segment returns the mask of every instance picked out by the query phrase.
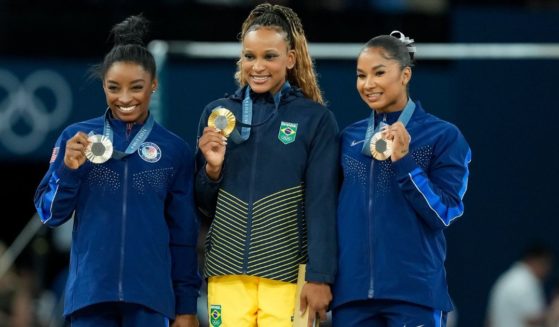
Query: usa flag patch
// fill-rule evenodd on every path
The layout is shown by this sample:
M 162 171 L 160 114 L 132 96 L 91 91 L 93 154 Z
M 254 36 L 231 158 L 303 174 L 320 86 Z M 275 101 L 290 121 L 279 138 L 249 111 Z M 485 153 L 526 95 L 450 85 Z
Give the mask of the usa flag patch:
M 59 147 L 54 147 L 52 152 L 50 160 L 50 164 L 52 164 L 56 159 L 58 155 L 59 151 Z

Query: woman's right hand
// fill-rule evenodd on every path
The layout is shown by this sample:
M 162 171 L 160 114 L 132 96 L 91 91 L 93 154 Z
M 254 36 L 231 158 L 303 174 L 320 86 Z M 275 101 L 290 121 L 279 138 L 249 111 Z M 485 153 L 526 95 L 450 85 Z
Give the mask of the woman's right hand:
M 205 167 L 207 175 L 213 180 L 218 180 L 220 176 L 224 160 L 227 142 L 227 138 L 221 134 L 218 130 L 212 127 L 205 127 L 203 133 L 198 142 L 198 146 L 206 161 L 206 167 Z
M 65 151 L 64 162 L 67 167 L 71 169 L 77 169 L 84 164 L 86 160 L 85 151 L 89 143 L 88 138 L 86 134 L 82 132 L 77 132 L 73 137 L 66 142 L 66 147 Z

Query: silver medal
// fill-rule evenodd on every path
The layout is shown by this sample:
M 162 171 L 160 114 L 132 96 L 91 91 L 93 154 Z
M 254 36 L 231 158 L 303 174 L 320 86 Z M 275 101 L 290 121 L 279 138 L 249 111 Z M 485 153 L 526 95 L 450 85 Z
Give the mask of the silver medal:
M 107 137 L 103 135 L 96 134 L 88 137 L 89 143 L 85 151 L 85 155 L 87 159 L 93 163 L 98 164 L 104 163 L 111 158 L 113 151 L 113 147 L 111 141 Z

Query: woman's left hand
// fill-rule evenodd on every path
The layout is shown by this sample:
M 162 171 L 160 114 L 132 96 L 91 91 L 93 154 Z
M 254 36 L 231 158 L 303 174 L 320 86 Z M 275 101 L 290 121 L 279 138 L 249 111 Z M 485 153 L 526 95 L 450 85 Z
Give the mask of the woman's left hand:
M 300 310 L 300 314 L 302 314 L 307 310 L 309 310 L 309 314 L 308 327 L 314 326 L 313 321 L 317 318 L 323 322 L 327 320 L 327 314 L 328 306 L 332 299 L 332 293 L 329 285 L 324 283 L 307 282 L 303 287 L 300 296 L 300 308 L 294 308 Z
M 196 315 L 194 314 L 182 314 L 176 316 L 174 322 L 171 327 L 199 327 L 199 323 Z
M 384 131 L 384 137 L 387 139 L 392 141 L 392 152 L 391 159 L 393 163 L 408 154 L 411 137 L 404 125 L 401 122 L 397 122 L 392 125 L 388 126 Z

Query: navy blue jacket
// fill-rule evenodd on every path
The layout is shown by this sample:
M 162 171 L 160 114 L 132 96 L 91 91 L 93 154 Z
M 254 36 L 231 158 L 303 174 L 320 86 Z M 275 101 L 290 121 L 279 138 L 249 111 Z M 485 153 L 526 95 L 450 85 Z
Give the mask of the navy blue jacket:
M 205 173 L 205 161 L 201 152 L 197 153 L 198 171 L 196 185 L 197 205 L 213 219 L 207 240 L 206 251 L 205 276 L 245 274 L 296 283 L 298 264 L 308 262 L 306 280 L 311 281 L 332 283 L 335 277 L 336 258 L 335 212 L 337 197 L 338 163 L 339 149 L 337 124 L 331 110 L 303 96 L 301 91 L 293 87 L 281 96 L 277 111 L 272 95 L 251 93 L 253 101 L 253 124 L 260 125 L 252 128 L 249 140 L 237 145 L 230 138 L 227 146 L 221 181 L 212 182 Z M 199 131 L 200 137 L 212 109 L 221 106 L 229 109 L 240 120 L 243 89 L 230 96 L 210 103 L 205 109 L 201 117 Z
M 199 227 L 193 200 L 193 156 L 191 150 L 183 140 L 156 123 L 140 149 L 121 160 L 111 159 L 102 164 L 94 164 L 88 161 L 78 169 L 72 170 L 66 167 L 63 161 L 66 141 L 79 132 L 102 134 L 104 116 L 68 126 L 57 140 L 49 169 L 36 191 L 35 206 L 44 224 L 54 227 L 62 224 L 74 216 L 69 275 L 66 288 L 64 314 L 68 315 L 79 309 L 92 304 L 109 301 L 122 301 L 142 304 L 171 318 L 180 313 L 195 313 L 200 280 L 198 273 L 196 246 Z M 113 147 L 123 152 L 142 126 L 137 124 L 129 124 L 111 118 L 110 123 L 114 132 Z M 149 152 L 140 154 L 142 147 Z
M 374 299 L 389 299 L 406 301 L 445 311 L 452 311 L 452 303 L 448 293 L 444 263 L 446 255 L 446 243 L 443 230 L 463 214 L 463 197 L 466 192 L 471 152 L 467 143 L 458 129 L 453 125 L 425 112 L 417 102 L 416 110 L 406 127 L 411 136 L 410 153 L 396 162 L 375 160 L 361 153 L 367 127 L 367 119 L 352 124 L 343 131 L 341 159 L 344 179 L 339 198 L 338 214 L 339 268 L 334 290 L 334 306 L 357 300 Z M 386 119 L 387 124 L 394 124 L 401 112 L 377 115 L 375 122 Z

